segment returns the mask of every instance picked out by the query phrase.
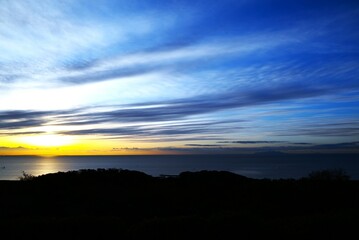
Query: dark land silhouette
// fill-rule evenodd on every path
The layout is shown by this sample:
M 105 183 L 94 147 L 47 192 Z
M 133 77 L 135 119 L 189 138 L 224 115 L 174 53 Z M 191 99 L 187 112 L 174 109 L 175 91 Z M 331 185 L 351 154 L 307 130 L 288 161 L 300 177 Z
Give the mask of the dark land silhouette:
M 359 228 L 359 181 L 350 180 L 343 171 L 319 171 L 299 180 L 289 179 L 274 180 L 266 179 L 252 179 L 228 172 L 218 171 L 184 172 L 177 176 L 167 176 L 153 177 L 137 171 L 113 169 L 98 169 L 49 174 L 36 177 L 26 174 L 21 177 L 21 181 L 0 181 L 0 224 L 4 237 L 8 234 L 13 238 L 36 239 L 42 237 L 52 239 L 194 239 L 348 239 L 352 234 L 356 235 Z

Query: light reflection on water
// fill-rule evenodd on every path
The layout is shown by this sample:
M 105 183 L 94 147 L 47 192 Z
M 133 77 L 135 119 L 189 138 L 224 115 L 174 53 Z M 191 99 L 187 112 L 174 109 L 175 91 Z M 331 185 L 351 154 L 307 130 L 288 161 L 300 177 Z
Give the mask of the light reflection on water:
M 162 174 L 175 175 L 185 171 L 216 170 L 229 171 L 252 178 L 298 178 L 306 176 L 312 171 L 317 170 L 340 168 L 345 170 L 353 179 L 359 179 L 359 160 L 358 155 L 295 155 L 273 156 L 237 155 L 189 155 L 175 156 L 85 156 L 81 157 L 77 156 L 59 157 L 32 157 L 34 156 L 16 157 L 0 156 L 0 167 L 4 166 L 6 168 L 0 168 L 0 180 L 15 180 L 22 175 L 22 171 L 36 176 L 49 173 L 62 172 L 73 170 L 86 169 L 109 168 L 117 168 L 141 171 L 154 176 Z
M 30 172 L 29 173 L 34 175 L 36 176 L 48 173 L 52 173 L 57 172 L 62 170 L 62 165 L 56 158 L 53 157 L 49 158 L 43 158 L 36 161 L 35 162 L 32 168 L 34 169 Z

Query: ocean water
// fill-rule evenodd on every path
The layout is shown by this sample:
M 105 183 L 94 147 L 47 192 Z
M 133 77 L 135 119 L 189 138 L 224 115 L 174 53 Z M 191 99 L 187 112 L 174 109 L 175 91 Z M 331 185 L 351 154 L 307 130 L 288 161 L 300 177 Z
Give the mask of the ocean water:
M 230 171 L 248 177 L 261 179 L 264 178 L 276 179 L 283 178 L 299 178 L 307 176 L 311 172 L 316 170 L 333 169 L 343 169 L 353 179 L 359 180 L 359 155 L 347 154 L 338 155 L 332 154 L 309 154 L 293 155 L 290 154 L 286 155 L 178 155 L 144 156 L 70 156 L 48 157 L 26 156 L 0 156 L 0 180 L 16 180 L 21 176 L 23 171 L 36 176 L 49 173 L 62 172 L 81 169 L 116 168 L 141 171 L 153 176 L 158 176 L 162 174 L 169 175 L 176 175 L 185 171 L 216 170 Z

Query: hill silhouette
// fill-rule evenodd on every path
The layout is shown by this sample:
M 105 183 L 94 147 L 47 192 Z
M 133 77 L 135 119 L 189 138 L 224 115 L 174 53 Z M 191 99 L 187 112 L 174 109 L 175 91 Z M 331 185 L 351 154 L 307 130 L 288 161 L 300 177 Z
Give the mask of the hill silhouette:
M 74 171 L 25 178 L 21 181 L 0 181 L 0 201 L 1 205 L 0 222 L 3 232 L 17 238 L 37 238 L 42 236 L 53 239 L 99 238 L 104 239 L 114 236 L 119 239 L 177 239 L 190 238 L 229 239 L 233 234 L 241 239 L 253 239 L 274 237 L 278 239 L 331 239 L 346 238 L 358 230 L 359 204 L 359 182 L 347 180 L 325 180 L 316 178 L 271 180 L 267 179 L 252 179 L 232 173 L 220 171 L 183 172 L 177 176 L 153 177 L 142 172 L 117 169 L 99 169 Z

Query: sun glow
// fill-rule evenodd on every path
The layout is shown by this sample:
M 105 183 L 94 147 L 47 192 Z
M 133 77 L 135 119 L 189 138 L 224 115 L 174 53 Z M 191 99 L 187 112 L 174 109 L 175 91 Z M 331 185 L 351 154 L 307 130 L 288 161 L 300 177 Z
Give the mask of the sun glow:
M 69 145 L 73 143 L 74 141 L 73 137 L 51 134 L 47 134 L 49 135 L 43 135 L 29 136 L 22 138 L 22 141 L 33 146 L 44 147 L 56 147 Z

